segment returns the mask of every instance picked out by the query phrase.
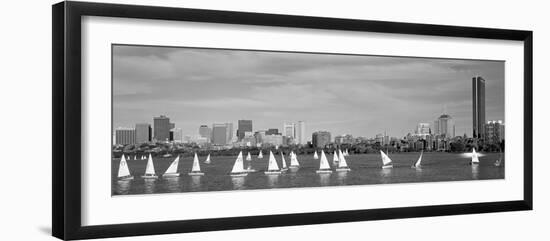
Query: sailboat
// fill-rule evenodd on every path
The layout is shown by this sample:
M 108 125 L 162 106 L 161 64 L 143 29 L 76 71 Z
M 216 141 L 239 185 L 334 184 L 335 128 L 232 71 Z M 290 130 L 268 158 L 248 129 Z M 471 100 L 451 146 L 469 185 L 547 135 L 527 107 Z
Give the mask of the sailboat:
M 279 168 L 275 158 L 272 152 L 273 151 L 270 151 L 268 168 L 267 171 L 264 172 L 264 174 L 269 175 L 278 175 L 282 173 L 280 169 L 279 171 Z
M 381 150 L 380 151 L 383 164 L 382 168 L 384 169 L 389 168 L 393 168 L 392 160 Z
M 246 159 L 246 161 L 251 161 L 252 160 L 250 152 L 248 152 Z
M 210 164 L 211 163 L 210 154 L 208 154 L 207 158 L 204 163 L 206 164 Z
M 422 151 L 419 158 L 415 163 L 415 164 L 410 167 L 412 168 L 421 168 L 421 164 L 423 153 L 423 151 Z
M 332 173 L 332 171 L 330 167 L 329 163 L 323 150 L 321 152 L 320 166 L 319 170 L 316 171 L 316 173 Z
M 153 161 L 151 154 L 149 154 L 148 160 L 145 173 L 142 177 L 142 178 L 147 179 L 157 179 L 158 177 L 155 172 Z
M 339 161 L 338 155 L 335 149 L 333 156 L 333 165 L 336 165 Z
M 292 170 L 295 170 L 299 168 L 300 166 L 300 165 L 297 159 L 297 156 L 292 150 L 291 154 L 291 158 L 290 167 L 288 167 Z
M 339 162 L 337 168 L 335 170 L 338 172 L 344 172 L 351 171 L 351 170 L 348 166 L 346 161 L 344 155 L 340 149 L 339 151 Z
M 260 151 L 258 157 L 258 159 L 262 159 L 263 158 L 263 154 L 261 150 Z
M 179 161 L 179 154 L 174 161 L 171 164 L 162 176 L 163 178 L 168 177 L 178 177 L 179 175 L 179 173 L 177 172 Z
M 285 158 L 284 159 L 284 155 L 281 151 L 282 162 L 282 166 L 281 171 L 287 171 L 288 169 Z
M 247 173 L 244 169 L 244 165 L 243 160 L 242 151 L 240 151 L 230 174 L 230 176 L 235 177 L 243 177 L 248 175 L 248 171 Z
M 476 153 L 475 148 L 473 148 L 472 155 L 471 163 L 469 164 L 473 165 L 477 165 L 479 164 L 479 160 L 477 152 Z
M 316 161 L 318 158 L 319 158 L 316 150 L 313 157 Z
M 118 180 L 133 180 L 134 178 L 130 173 L 129 168 L 127 164 L 127 162 L 124 156 L 123 154 L 119 165 L 118 176 Z
M 343 156 L 349 156 L 349 153 L 347 148 L 343 153 Z
M 203 176 L 204 174 L 202 171 L 201 173 L 199 161 L 197 154 L 195 153 L 194 157 L 193 164 L 191 172 L 188 173 L 189 176 Z

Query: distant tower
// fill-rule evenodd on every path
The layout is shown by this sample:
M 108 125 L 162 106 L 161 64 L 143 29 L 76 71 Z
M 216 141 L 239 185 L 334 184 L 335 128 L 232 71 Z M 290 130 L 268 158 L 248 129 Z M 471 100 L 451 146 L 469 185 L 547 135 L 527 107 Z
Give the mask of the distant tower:
M 484 130 L 485 120 L 485 81 L 481 76 L 477 76 L 472 79 L 472 93 L 473 115 L 473 138 L 479 138 L 483 139 L 485 134 Z

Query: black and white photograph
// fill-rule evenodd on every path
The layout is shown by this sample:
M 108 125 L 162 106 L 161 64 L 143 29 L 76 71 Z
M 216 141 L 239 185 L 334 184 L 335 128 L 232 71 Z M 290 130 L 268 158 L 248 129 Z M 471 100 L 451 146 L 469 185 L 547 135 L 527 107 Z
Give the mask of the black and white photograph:
M 354 185 L 374 185 L 429 182 L 476 181 L 505 178 L 505 105 L 505 62 L 500 60 L 436 58 L 276 51 L 112 44 L 112 127 L 111 192 L 112 196 L 123 195 L 320 187 Z

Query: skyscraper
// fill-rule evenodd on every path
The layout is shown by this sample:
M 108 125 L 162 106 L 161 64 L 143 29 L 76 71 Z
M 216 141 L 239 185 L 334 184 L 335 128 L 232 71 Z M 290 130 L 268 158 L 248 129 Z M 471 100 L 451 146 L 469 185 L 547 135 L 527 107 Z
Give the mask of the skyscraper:
M 135 136 L 136 142 L 136 143 L 140 144 L 142 143 L 146 143 L 151 141 L 152 129 L 150 124 L 146 123 L 139 123 L 135 125 L 135 132 L 136 138 Z
M 163 115 L 161 115 L 161 116 L 153 118 L 154 122 L 153 137 L 156 141 L 166 141 L 170 140 L 170 131 L 173 127 L 171 128 L 172 124 L 169 118 Z
M 226 139 L 227 137 L 226 143 L 231 143 L 231 142 L 233 135 L 233 123 L 225 123 L 226 127 Z
M 226 145 L 227 143 L 227 126 L 224 122 L 224 124 L 213 124 L 212 131 L 212 138 L 211 140 L 212 144 L 217 145 Z
M 237 132 L 238 140 L 240 141 L 244 138 L 245 134 L 245 132 L 252 132 L 252 120 L 238 120 L 238 128 Z
M 183 142 L 183 130 L 180 128 L 173 128 L 172 130 L 171 128 L 172 135 L 172 139 L 174 142 L 181 143 Z
M 503 141 L 504 139 L 504 125 L 502 121 L 500 120 L 493 120 L 487 122 L 484 128 L 485 128 L 485 139 L 488 143 L 492 143 L 497 144 Z
M 295 139 L 296 139 L 296 133 L 295 124 L 293 123 L 286 123 L 286 121 L 283 125 L 283 136 L 289 137 Z
M 326 145 L 330 144 L 331 139 L 331 135 L 330 132 L 326 131 L 317 131 L 312 134 L 312 143 L 314 147 L 320 148 L 324 148 Z
M 302 145 L 307 144 L 306 141 L 306 129 L 305 122 L 303 121 L 298 121 L 297 127 L 296 130 L 296 134 L 297 144 L 301 144 Z
M 455 131 L 454 122 L 451 116 L 447 114 L 443 114 L 433 123 L 437 125 L 437 129 L 438 131 L 437 135 L 443 135 L 448 138 L 453 138 L 455 135 Z
M 485 120 L 485 81 L 481 76 L 477 76 L 472 78 L 472 93 L 473 115 L 473 138 L 479 138 L 483 139 L 485 134 L 484 130 Z
M 212 137 L 212 129 L 206 125 L 201 125 L 199 128 L 199 135 L 202 137 L 207 139 L 207 142 L 211 142 L 210 141 Z
M 134 144 L 135 142 L 135 129 L 133 128 L 117 128 L 115 131 L 115 136 L 116 144 L 126 145 L 127 144 Z

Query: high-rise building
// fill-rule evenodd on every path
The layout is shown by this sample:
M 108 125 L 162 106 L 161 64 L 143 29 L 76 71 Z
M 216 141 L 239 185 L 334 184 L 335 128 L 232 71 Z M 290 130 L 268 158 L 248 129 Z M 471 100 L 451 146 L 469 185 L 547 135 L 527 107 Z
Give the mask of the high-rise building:
M 313 146 L 319 148 L 323 148 L 331 142 L 331 136 L 330 132 L 326 131 L 317 131 L 312 134 L 312 142 Z
M 444 136 L 447 138 L 453 138 L 455 135 L 455 129 L 454 122 L 451 116 L 447 114 L 443 114 L 433 123 L 438 126 L 437 127 L 438 132 L 435 134 Z
M 252 120 L 238 120 L 238 125 L 237 136 L 239 141 L 240 141 L 244 138 L 245 134 L 245 132 L 252 132 L 253 127 L 252 126 Z
M 116 144 L 126 145 L 127 144 L 135 144 L 135 133 L 136 133 L 134 128 L 124 128 L 120 127 L 115 130 L 115 136 Z
M 306 129 L 305 122 L 303 121 L 298 121 L 298 123 L 296 127 L 296 140 L 297 144 L 301 144 L 302 145 L 307 144 L 306 137 Z
M 217 145 L 226 145 L 227 143 L 227 125 L 225 124 L 213 124 L 212 131 L 212 138 L 211 140 L 212 144 Z
M 227 127 L 226 130 L 227 134 L 226 132 L 226 139 L 227 137 L 226 143 L 231 143 L 233 135 L 233 123 L 225 123 L 226 127 Z
M 419 136 L 424 137 L 430 134 L 430 124 L 428 123 L 418 123 L 415 133 L 415 134 Z
M 502 142 L 504 139 L 504 125 L 502 121 L 500 120 L 492 120 L 487 122 L 484 128 L 485 134 L 484 133 L 485 139 L 488 143 L 492 143 L 496 144 Z
M 278 129 L 276 128 L 271 128 L 266 131 L 266 135 L 275 135 L 279 134 L 278 131 Z
M 172 138 L 171 140 L 178 143 L 182 143 L 183 141 L 183 132 L 181 128 L 175 128 L 171 129 L 172 134 Z
M 295 139 L 296 137 L 296 133 L 295 124 L 293 123 L 286 123 L 286 121 L 283 125 L 283 136 L 293 138 L 291 139 Z
M 212 136 L 212 129 L 206 125 L 201 125 L 199 128 L 199 135 L 202 137 L 207 139 L 207 142 L 209 142 Z
M 169 118 L 163 115 L 160 115 L 162 116 L 152 118 L 154 122 L 153 125 L 154 125 L 153 130 L 153 136 L 154 140 L 159 141 L 169 141 L 170 139 L 170 130 L 174 128 L 173 127 L 171 128 L 172 124 Z
M 477 76 L 472 78 L 472 93 L 473 115 L 473 138 L 479 138 L 483 139 L 485 134 L 484 130 L 485 120 L 485 80 L 481 77 Z
M 340 135 L 335 137 L 334 141 L 337 145 L 348 144 L 354 144 L 355 140 L 352 135 L 348 134 L 343 134 L 345 135 Z
M 142 143 L 146 143 L 151 141 L 152 131 L 151 125 L 147 123 L 139 123 L 135 125 L 135 132 L 136 138 L 135 136 L 136 142 L 136 143 L 140 144 Z

